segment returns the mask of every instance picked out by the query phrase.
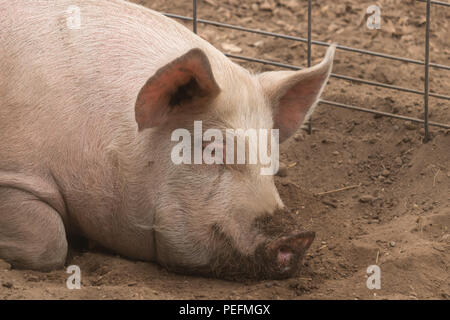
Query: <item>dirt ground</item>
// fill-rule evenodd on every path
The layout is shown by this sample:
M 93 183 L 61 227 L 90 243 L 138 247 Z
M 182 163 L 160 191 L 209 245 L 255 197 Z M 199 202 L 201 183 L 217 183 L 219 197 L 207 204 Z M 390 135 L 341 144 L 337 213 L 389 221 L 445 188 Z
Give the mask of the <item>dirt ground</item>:
M 136 262 L 106 253 L 94 251 L 76 251 L 67 263 L 79 265 L 82 271 L 82 290 L 68 290 L 65 285 L 68 274 L 63 270 L 47 273 L 11 270 L 7 264 L 0 262 L 0 299 L 332 299 L 450 299 L 450 130 L 431 127 L 432 140 L 424 145 L 422 127 L 412 123 L 323 105 L 319 105 L 314 117 L 312 136 L 300 131 L 282 147 L 282 160 L 288 167 L 286 177 L 276 177 L 277 185 L 285 205 L 297 212 L 299 223 L 318 233 L 299 276 L 288 280 L 241 283 L 173 274 L 152 263 Z M 313 1 L 313 39 L 423 60 L 425 32 L 425 4 L 415 1 L 340 1 Z M 307 37 L 307 1 L 285 0 L 199 0 L 199 17 L 271 31 Z M 207 26 L 199 24 L 199 34 L 223 51 L 301 66 L 306 64 L 306 44 Z M 421 118 L 424 99 L 419 95 L 362 85 L 332 78 L 324 93 L 324 99 Z M 392 61 L 339 50 L 336 55 L 334 73 L 423 90 L 423 66 Z M 431 61 L 450 66 L 450 8 L 432 7 Z M 192 0 L 142 1 L 137 2 L 157 10 L 191 16 Z M 430 121 L 450 124 L 450 101 L 430 98 Z M 450 71 L 431 68 L 431 91 L 447 95 L 450 90 Z M 382 24 L 380 30 L 369 30 L 365 24 L 365 9 L 376 2 L 381 8 Z M 367 267 L 376 264 L 381 269 L 381 290 L 371 290 L 366 287 Z M 325 48 L 313 46 L 313 64 L 323 57 Z M 249 63 L 242 64 L 256 72 L 275 68 Z M 346 188 L 323 196 L 316 194 Z

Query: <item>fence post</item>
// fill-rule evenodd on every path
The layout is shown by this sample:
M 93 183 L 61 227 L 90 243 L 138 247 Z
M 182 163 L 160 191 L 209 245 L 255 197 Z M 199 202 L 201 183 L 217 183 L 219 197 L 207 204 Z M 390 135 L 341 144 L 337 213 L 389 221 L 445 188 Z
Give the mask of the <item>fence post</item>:
M 308 30 L 307 51 L 307 67 L 311 67 L 311 61 L 312 41 L 311 33 L 312 25 L 312 13 L 311 15 L 312 9 L 312 0 L 308 0 L 308 22 L 307 20 L 308 26 Z M 311 114 L 308 124 L 308 134 L 312 134 L 312 116 Z
M 197 33 L 197 0 L 193 0 L 193 31 L 196 35 Z
M 431 0 L 427 0 L 426 7 L 426 32 L 425 55 L 425 69 L 424 92 L 424 133 L 425 131 L 424 139 L 424 143 L 428 142 L 430 138 L 429 135 L 428 119 L 429 113 L 428 114 L 429 98 L 429 59 L 430 25 L 430 18 L 431 4 Z

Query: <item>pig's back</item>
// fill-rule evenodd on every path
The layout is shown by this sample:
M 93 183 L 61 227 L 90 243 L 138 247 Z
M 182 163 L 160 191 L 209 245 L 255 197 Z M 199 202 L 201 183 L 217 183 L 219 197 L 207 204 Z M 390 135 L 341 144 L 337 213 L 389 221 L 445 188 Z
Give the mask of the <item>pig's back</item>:
M 112 144 L 117 134 L 134 134 L 136 127 L 134 119 L 134 104 L 139 90 L 152 74 L 160 67 L 194 47 L 206 48 L 213 61 L 221 58 L 221 54 L 206 42 L 195 36 L 182 26 L 157 13 L 123 1 L 89 0 L 0 0 L 1 29 L 0 46 L 0 146 L 5 151 L 0 158 L 0 165 L 9 159 L 10 165 L 21 166 L 23 161 L 37 163 L 30 158 L 37 157 L 42 162 L 45 157 L 56 152 L 67 157 L 80 154 L 87 150 L 94 153 L 103 150 Z M 68 8 L 75 5 L 80 8 L 81 18 L 80 29 L 71 29 L 67 26 Z

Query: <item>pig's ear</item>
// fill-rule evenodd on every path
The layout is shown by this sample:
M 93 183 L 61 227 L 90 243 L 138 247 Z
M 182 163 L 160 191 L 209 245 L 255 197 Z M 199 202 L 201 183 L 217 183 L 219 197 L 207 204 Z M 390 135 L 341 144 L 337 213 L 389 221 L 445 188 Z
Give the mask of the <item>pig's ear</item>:
M 219 94 L 220 89 L 214 78 L 209 60 L 202 50 L 195 48 L 173 61 L 159 69 L 147 82 L 139 92 L 135 107 L 135 115 L 139 130 L 154 127 L 164 124 L 172 114 L 180 113 L 188 110 L 195 112 L 194 108 L 199 108 L 203 106 L 211 99 L 215 98 Z
M 294 133 L 300 126 L 312 113 L 320 95 L 326 84 L 332 68 L 333 59 L 336 45 L 332 44 L 329 48 L 323 61 L 319 64 L 309 68 L 299 71 L 278 71 L 262 73 L 259 77 L 264 91 L 269 100 L 272 105 L 274 120 L 274 128 L 279 130 L 280 138 L 280 142 L 284 141 Z

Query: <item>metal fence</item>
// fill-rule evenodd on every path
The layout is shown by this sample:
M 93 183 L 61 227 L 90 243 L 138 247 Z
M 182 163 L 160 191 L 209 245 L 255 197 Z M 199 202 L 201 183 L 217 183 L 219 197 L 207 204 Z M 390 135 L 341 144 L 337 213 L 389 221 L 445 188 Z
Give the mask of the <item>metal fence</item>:
M 424 96 L 423 120 L 417 118 L 369 109 L 337 102 L 320 99 L 319 103 L 337 107 L 389 117 L 424 124 L 424 142 L 428 142 L 430 138 L 429 131 L 429 126 L 433 126 L 448 129 L 450 129 L 450 124 L 438 123 L 429 121 L 429 97 L 445 100 L 450 100 L 450 96 L 442 94 L 434 93 L 429 92 L 429 73 L 430 67 L 450 71 L 450 66 L 430 62 L 429 52 L 430 46 L 430 17 L 431 5 L 450 7 L 450 3 L 440 1 L 424 0 L 417 0 L 417 1 L 426 3 L 425 44 L 425 61 L 413 59 L 367 50 L 360 49 L 341 45 L 337 45 L 337 49 L 350 52 L 359 53 L 386 59 L 424 66 L 424 91 L 373 81 L 332 73 L 331 77 L 356 83 L 385 88 Z M 311 35 L 312 27 L 312 0 L 308 0 L 307 38 L 298 37 L 239 26 L 209 20 L 199 19 L 197 15 L 197 0 L 193 0 L 193 10 L 192 17 L 185 16 L 168 13 L 163 13 L 169 17 L 186 21 L 191 21 L 193 25 L 193 32 L 197 33 L 198 23 L 217 27 L 237 30 L 267 36 L 295 41 L 302 42 L 307 44 L 307 67 L 311 67 L 311 59 L 312 45 L 327 46 L 331 44 L 321 41 L 313 40 Z M 225 54 L 230 58 L 270 65 L 293 70 L 301 70 L 301 67 L 283 63 L 231 54 Z M 312 130 L 312 117 L 308 124 L 308 130 L 310 134 Z

